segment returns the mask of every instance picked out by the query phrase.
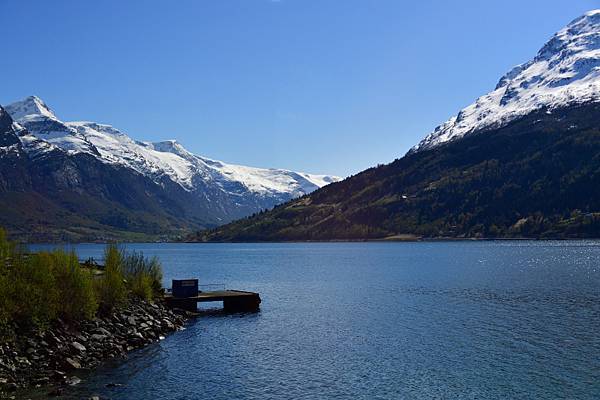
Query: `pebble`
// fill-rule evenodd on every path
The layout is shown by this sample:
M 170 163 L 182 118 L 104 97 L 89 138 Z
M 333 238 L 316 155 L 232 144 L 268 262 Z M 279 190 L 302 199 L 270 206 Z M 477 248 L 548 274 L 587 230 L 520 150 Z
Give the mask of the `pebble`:
M 86 347 L 79 343 L 74 341 L 74 342 L 71 343 L 71 346 L 80 352 L 84 352 L 86 351 Z
M 67 357 L 65 360 L 65 361 L 68 365 L 74 369 L 79 369 L 81 368 L 81 364 L 76 360 Z
M 81 379 L 76 376 L 72 376 L 72 377 L 67 378 L 66 383 L 71 386 L 74 386 L 80 383 L 81 383 Z
M 165 338 L 167 333 L 181 329 L 187 315 L 178 315 L 161 304 L 152 304 L 139 301 L 109 317 L 100 318 L 82 323 L 78 326 L 71 326 L 64 321 L 58 319 L 55 325 L 44 333 L 35 334 L 25 338 L 18 335 L 15 343 L 0 343 L 0 392 L 14 391 L 28 385 L 46 385 L 51 382 L 76 384 L 81 381 L 78 377 L 72 376 L 68 378 L 63 370 L 91 369 L 107 359 L 126 355 L 127 352 Z M 48 394 L 56 397 L 63 394 L 59 386 Z

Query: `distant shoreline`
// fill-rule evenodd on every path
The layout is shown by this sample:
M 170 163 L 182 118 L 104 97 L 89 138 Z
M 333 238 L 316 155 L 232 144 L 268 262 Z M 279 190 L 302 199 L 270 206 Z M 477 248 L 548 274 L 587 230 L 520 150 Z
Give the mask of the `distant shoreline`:
M 262 244 L 285 243 L 395 243 L 440 242 L 480 242 L 503 241 L 571 241 L 596 240 L 600 240 L 600 238 L 428 238 L 406 239 L 392 239 L 384 238 L 382 239 L 342 239 L 320 240 L 266 241 L 195 241 L 173 242 L 164 242 L 167 243 L 210 244 L 223 244 L 227 243 L 248 244 Z
M 594 240 L 600 240 L 600 237 L 562 238 L 538 238 L 534 237 L 528 238 L 519 237 L 509 238 L 456 238 L 446 237 L 424 238 L 414 237 L 416 238 L 391 238 L 369 239 L 341 239 L 319 240 L 297 240 L 275 241 L 174 241 L 146 242 L 142 241 L 120 242 L 124 245 L 131 244 L 224 244 L 230 243 L 233 244 L 247 244 L 302 243 L 378 243 L 382 242 L 391 243 L 408 242 L 406 243 L 425 242 L 477 242 L 500 241 L 571 241 Z M 90 242 L 23 242 L 22 245 L 51 246 L 92 245 L 103 245 L 110 242 L 104 242 L 100 241 Z

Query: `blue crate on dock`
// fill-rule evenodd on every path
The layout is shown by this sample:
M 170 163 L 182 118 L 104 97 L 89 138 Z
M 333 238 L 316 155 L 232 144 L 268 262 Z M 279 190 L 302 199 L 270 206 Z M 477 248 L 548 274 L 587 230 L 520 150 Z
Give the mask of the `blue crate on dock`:
M 174 298 L 183 298 L 197 296 L 198 294 L 198 279 L 188 279 L 180 280 L 172 279 L 172 294 Z

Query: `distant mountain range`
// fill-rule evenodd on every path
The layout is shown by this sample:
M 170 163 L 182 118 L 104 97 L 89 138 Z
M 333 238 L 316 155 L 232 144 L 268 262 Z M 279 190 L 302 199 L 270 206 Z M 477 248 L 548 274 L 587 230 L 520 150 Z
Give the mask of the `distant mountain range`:
M 116 239 L 149 240 L 174 238 L 196 229 L 213 227 L 245 216 L 308 193 L 340 178 L 328 175 L 315 175 L 279 169 L 265 169 L 229 164 L 192 154 L 175 140 L 152 143 L 136 141 L 112 126 L 93 122 L 62 122 L 40 98 L 33 96 L 6 106 L 0 112 L 0 209 L 0 226 L 6 226 L 13 236 L 26 240 L 58 240 L 71 241 Z
M 573 21 L 549 40 L 532 60 L 517 66 L 501 78 L 493 91 L 481 97 L 429 134 L 403 157 L 390 164 L 371 169 L 265 212 L 193 236 L 191 240 L 216 241 L 310 240 L 409 238 L 426 237 L 539 237 L 554 238 L 577 237 L 600 237 L 600 10 L 594 10 Z

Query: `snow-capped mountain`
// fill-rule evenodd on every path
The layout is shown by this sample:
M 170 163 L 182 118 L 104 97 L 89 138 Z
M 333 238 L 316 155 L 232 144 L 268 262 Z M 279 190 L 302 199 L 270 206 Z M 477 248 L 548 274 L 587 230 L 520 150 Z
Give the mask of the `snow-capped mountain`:
M 462 137 L 467 134 L 500 127 L 534 111 L 545 110 L 549 113 L 556 109 L 568 106 L 600 101 L 600 10 L 593 10 L 574 20 L 550 39 L 532 60 L 515 67 L 502 77 L 493 91 L 483 96 L 438 127 L 418 144 L 412 148 L 411 152 L 432 148 L 436 146 Z
M 40 98 L 31 96 L 6 106 L 6 110 L 20 127 L 24 127 L 21 136 L 25 151 L 34 157 L 57 148 L 71 154 L 88 154 L 108 164 L 123 166 L 143 175 L 161 185 L 165 185 L 165 179 L 173 182 L 188 192 L 194 193 L 208 202 L 216 202 L 214 206 L 222 210 L 219 220 L 227 221 L 280 203 L 313 191 L 329 183 L 339 181 L 338 177 L 327 175 L 316 175 L 280 169 L 265 169 L 229 164 L 196 155 L 188 151 L 179 143 L 173 140 L 153 143 L 136 141 L 112 126 L 93 122 L 62 122 Z M 229 209 L 223 202 L 224 197 L 228 198 L 232 204 L 241 206 L 240 210 Z

